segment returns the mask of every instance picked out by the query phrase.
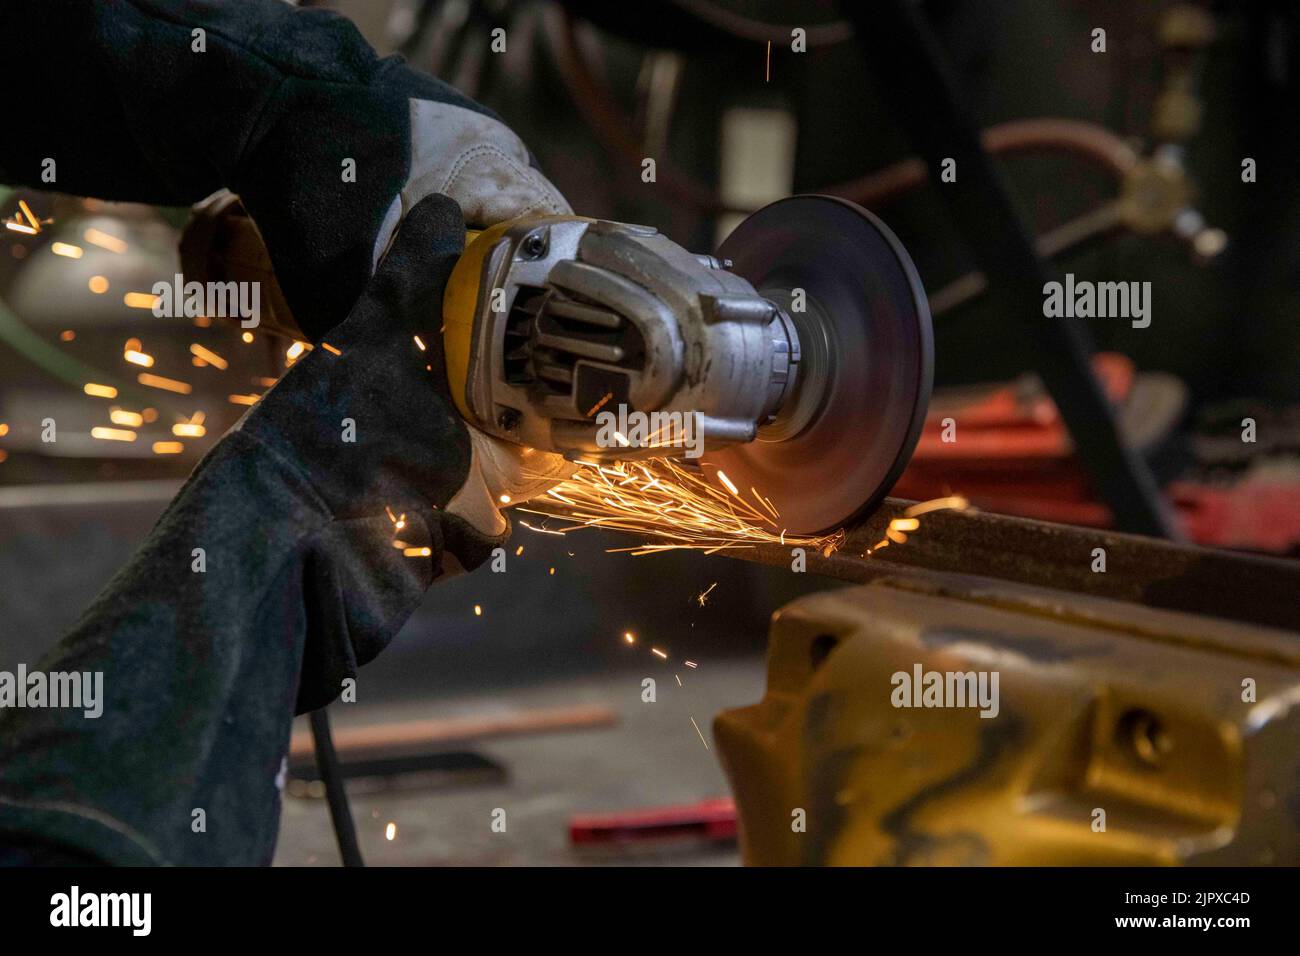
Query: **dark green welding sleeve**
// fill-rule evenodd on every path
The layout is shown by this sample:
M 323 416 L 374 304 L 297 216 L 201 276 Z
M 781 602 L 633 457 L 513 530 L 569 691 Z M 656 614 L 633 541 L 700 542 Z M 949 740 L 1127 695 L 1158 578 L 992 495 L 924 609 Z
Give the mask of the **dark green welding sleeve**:
M 373 268 L 375 243 L 391 203 L 410 176 L 411 98 L 446 104 L 489 117 L 491 113 L 442 82 L 407 67 L 400 57 L 379 58 L 347 19 L 324 10 L 298 10 L 278 0 L 4 0 L 0 5 L 0 35 L 22 61 L 21 82 L 32 95 L 13 96 L 6 101 L 6 125 L 14 134 L 0 137 L 0 182 L 107 199 L 187 206 L 224 187 L 238 193 L 263 235 L 289 305 L 313 341 L 344 319 Z M 339 172 L 345 158 L 359 171 L 350 181 Z
M 464 243 L 463 225 L 457 203 L 435 194 L 415 207 L 349 317 L 329 334 L 329 348 L 317 348 L 295 365 L 200 463 L 140 549 L 39 667 L 40 671 L 102 674 L 102 711 L 97 717 L 69 708 L 0 710 L 0 847 L 53 846 L 110 863 L 264 864 L 272 858 L 292 715 L 327 703 L 391 640 L 430 583 L 452 566 L 475 567 L 505 540 L 485 537 L 442 509 L 465 481 L 470 461 L 469 434 L 448 397 L 438 332 L 443 287 Z M 428 343 L 428 353 L 416 350 L 414 334 Z

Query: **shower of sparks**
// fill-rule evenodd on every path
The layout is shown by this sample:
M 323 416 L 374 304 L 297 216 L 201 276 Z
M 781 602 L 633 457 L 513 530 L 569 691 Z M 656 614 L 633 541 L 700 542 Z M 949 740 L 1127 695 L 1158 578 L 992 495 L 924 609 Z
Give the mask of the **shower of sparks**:
M 427 547 L 411 547 L 401 540 L 396 538 L 392 542 L 393 547 L 402 550 L 404 555 L 409 557 L 418 556 L 424 557 L 431 556 L 431 549 Z M 395 514 L 389 506 L 385 504 L 385 512 L 393 526 L 395 534 L 405 529 L 407 525 L 405 512 L 399 515 Z
M 203 423 L 205 416 L 201 411 L 195 413 L 192 419 L 182 421 L 173 425 L 172 430 L 173 435 L 177 437 L 185 437 L 200 438 L 206 434 L 206 429 Z
M 124 294 L 123 301 L 125 305 L 132 308 L 152 310 L 159 297 L 151 293 L 141 292 L 129 292 Z
M 607 392 L 587 413 L 588 418 L 593 417 L 613 396 L 613 392 Z
M 124 426 L 130 428 L 140 428 L 144 423 L 144 419 L 142 414 L 119 408 L 112 408 L 110 411 L 110 421 L 115 425 Z
M 53 219 L 40 220 L 33 214 L 27 203 L 23 200 L 18 200 L 19 211 L 4 221 L 6 228 L 24 235 L 38 235 L 42 230 L 42 225 L 51 223 Z
M 916 517 L 936 510 L 950 510 L 963 511 L 968 509 L 969 503 L 967 499 L 958 495 L 957 495 L 920 502 L 909 507 L 903 512 L 906 517 Z
M 526 521 L 520 520 L 519 524 L 529 530 L 534 532 L 555 535 L 563 535 L 564 532 L 554 530 L 536 526 L 530 524 Z
M 584 528 L 601 528 L 643 535 L 657 540 L 629 547 L 607 549 L 639 556 L 691 548 L 709 554 L 724 550 L 774 544 L 809 549 L 828 557 L 845 544 L 845 530 L 816 536 L 791 535 L 781 525 L 779 512 L 769 499 L 752 487 L 747 498 L 721 470 L 715 474 L 732 494 L 728 495 L 710 483 L 698 469 L 666 459 L 605 464 L 578 459 L 576 474 L 541 497 L 518 509 L 569 522 L 558 528 L 542 528 L 520 521 L 528 530 L 561 535 Z M 965 511 L 970 507 L 966 498 L 956 495 L 915 504 L 889 523 L 884 538 L 863 552 L 863 558 L 887 546 L 906 544 L 909 533 L 920 529 L 919 515 L 941 510 Z M 696 598 L 703 605 L 712 586 Z
M 26 201 L 20 199 L 18 202 L 21 212 L 33 229 L 39 232 L 41 224 L 33 213 Z
M 229 364 L 225 358 L 197 343 L 192 343 L 189 348 L 192 355 L 206 363 L 215 367 L 220 370 L 226 370 Z
M 696 599 L 702 608 L 706 605 L 708 596 L 717 586 L 718 582 L 714 582 L 705 590 L 698 595 Z
M 191 394 L 192 386 L 188 383 L 148 373 L 141 373 L 136 377 L 139 384 L 180 394 Z
M 128 250 L 128 242 L 94 228 L 89 228 L 83 234 L 85 241 L 114 253 L 122 254 Z
M 708 482 L 700 472 L 667 459 L 606 464 L 583 461 L 574 476 L 520 509 L 570 522 L 560 529 L 540 528 L 521 522 L 528 529 L 558 535 L 589 526 L 655 537 L 662 542 L 610 550 L 627 551 L 638 556 L 680 549 L 692 549 L 712 553 L 725 549 L 775 543 L 815 549 L 828 557 L 843 541 L 843 531 L 813 537 L 786 534 L 777 511 L 768 499 L 751 489 L 752 501 L 719 472 L 719 480 L 729 486 L 730 495 Z

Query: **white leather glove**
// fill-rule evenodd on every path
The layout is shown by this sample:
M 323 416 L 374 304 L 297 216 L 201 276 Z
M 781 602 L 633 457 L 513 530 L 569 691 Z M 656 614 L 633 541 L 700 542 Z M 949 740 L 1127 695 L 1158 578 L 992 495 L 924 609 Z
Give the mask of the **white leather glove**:
M 569 214 L 573 210 L 556 188 L 530 164 L 527 147 L 507 126 L 492 118 L 448 103 L 410 99 L 411 151 L 410 176 L 390 208 L 376 240 L 374 263 L 379 261 L 405 215 L 423 198 L 433 192 L 447 195 L 460 205 L 467 227 L 483 228 L 530 213 Z M 522 447 L 490 436 L 469 425 L 473 455 L 465 484 L 448 504 L 446 510 L 464 519 L 484 535 L 499 536 L 509 527 L 501 508 L 538 496 L 574 473 L 578 467 L 559 455 Z

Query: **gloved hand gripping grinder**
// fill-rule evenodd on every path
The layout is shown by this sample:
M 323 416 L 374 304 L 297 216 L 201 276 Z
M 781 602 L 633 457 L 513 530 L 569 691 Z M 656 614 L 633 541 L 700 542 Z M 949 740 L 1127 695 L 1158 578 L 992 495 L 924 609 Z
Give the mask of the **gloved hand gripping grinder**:
M 894 235 L 872 214 L 845 200 L 822 196 L 799 196 L 775 202 L 744 219 L 713 256 L 692 254 L 649 227 L 570 216 L 523 217 L 471 234 L 444 293 L 443 349 L 454 402 L 469 424 L 499 438 L 576 458 L 682 457 L 684 449 L 674 445 L 601 441 L 600 411 L 691 415 L 703 433 L 704 463 L 722 469 L 739 488 L 755 487 L 773 502 L 792 534 L 832 530 L 872 509 L 892 486 L 913 450 L 924 419 L 932 379 L 932 340 L 926 296 L 910 259 Z M 212 278 L 250 278 L 249 257 L 229 254 L 213 264 L 212 243 L 196 242 L 189 230 L 186 272 Z M 287 310 L 274 288 L 268 296 L 275 324 L 287 325 Z

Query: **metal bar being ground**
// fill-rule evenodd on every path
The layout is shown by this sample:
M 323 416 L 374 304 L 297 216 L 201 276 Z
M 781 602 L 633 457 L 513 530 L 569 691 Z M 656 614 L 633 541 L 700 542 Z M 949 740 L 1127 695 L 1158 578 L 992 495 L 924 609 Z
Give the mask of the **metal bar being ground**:
M 920 527 L 902 544 L 892 544 L 865 558 L 864 553 L 885 538 L 885 531 L 913 502 L 888 497 L 873 515 L 849 529 L 841 547 L 827 558 L 812 549 L 806 552 L 807 572 L 851 582 L 867 582 L 886 576 L 926 576 L 934 572 L 971 575 L 1289 630 L 1300 630 L 1300 562 L 1178 544 L 1161 539 L 970 511 L 935 511 L 922 515 Z M 724 549 L 718 554 L 778 567 L 791 567 L 791 548 L 777 543 Z M 1105 552 L 1105 571 L 1093 571 L 1098 547 Z

